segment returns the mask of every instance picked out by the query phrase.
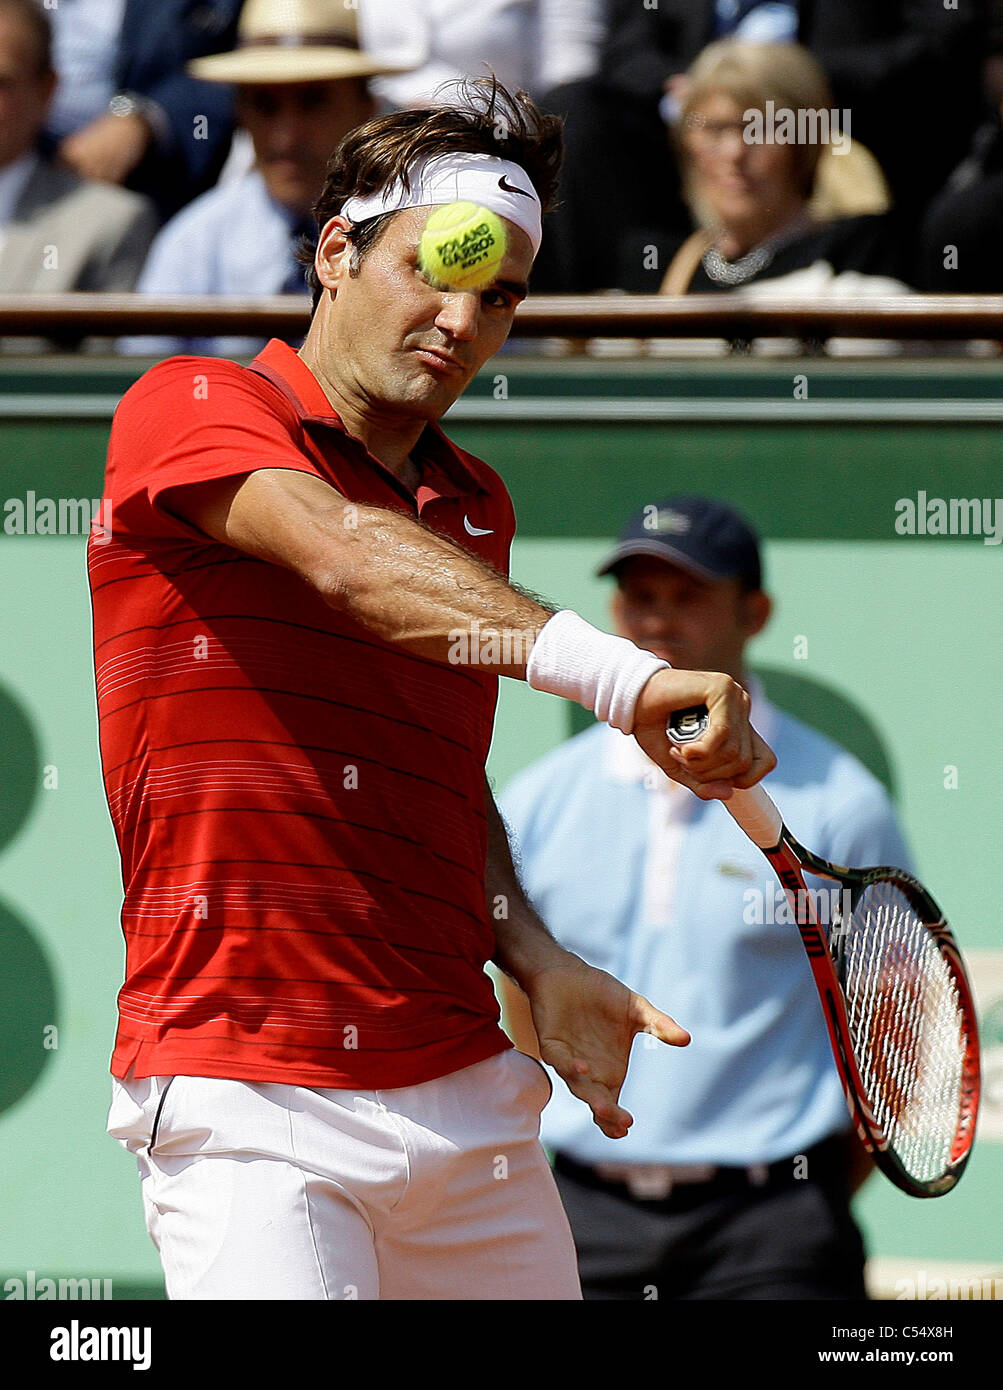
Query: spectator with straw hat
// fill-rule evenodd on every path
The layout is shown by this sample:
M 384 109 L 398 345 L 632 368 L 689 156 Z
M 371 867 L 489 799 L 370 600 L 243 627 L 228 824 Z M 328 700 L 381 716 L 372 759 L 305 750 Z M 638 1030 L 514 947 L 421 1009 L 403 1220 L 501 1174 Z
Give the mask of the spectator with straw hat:
M 144 293 L 162 295 L 263 295 L 304 291 L 304 270 L 294 256 L 301 237 L 316 234 L 311 209 L 322 187 L 328 161 L 343 136 L 376 113 L 366 79 L 400 68 L 360 48 L 355 11 L 320 0 L 248 0 L 241 15 L 235 50 L 197 60 L 189 66 L 193 75 L 208 82 L 235 84 L 238 121 L 253 141 L 254 166 L 237 179 L 223 182 L 199 198 L 169 223 L 155 242 L 137 288 Z M 137 338 L 125 339 L 119 346 L 126 352 L 167 356 L 187 352 L 219 356 L 253 355 L 263 344 L 248 338 Z

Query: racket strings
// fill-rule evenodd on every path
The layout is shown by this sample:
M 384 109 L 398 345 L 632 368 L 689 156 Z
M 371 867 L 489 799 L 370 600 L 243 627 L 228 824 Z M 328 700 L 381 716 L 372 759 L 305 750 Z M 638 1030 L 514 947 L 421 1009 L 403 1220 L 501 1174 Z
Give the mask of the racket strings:
M 947 1172 L 958 1128 L 966 1046 L 962 1007 L 954 977 L 935 939 L 904 893 L 892 881 L 880 880 L 865 888 L 846 926 L 844 989 L 848 1020 L 858 1068 L 875 1120 L 888 1139 L 890 1148 L 910 1175 L 920 1181 L 933 1181 Z

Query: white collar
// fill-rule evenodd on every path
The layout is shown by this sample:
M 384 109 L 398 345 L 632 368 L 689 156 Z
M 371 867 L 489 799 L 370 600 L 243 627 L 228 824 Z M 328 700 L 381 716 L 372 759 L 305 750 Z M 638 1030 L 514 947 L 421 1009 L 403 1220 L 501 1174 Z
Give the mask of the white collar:
M 668 777 L 662 776 L 657 766 L 643 751 L 633 737 L 607 725 L 603 751 L 603 771 L 613 781 L 624 783 L 642 782 L 651 773 L 660 774 L 653 779 L 652 787 L 668 795 L 675 795 L 688 790 Z M 751 701 L 750 718 L 756 730 L 767 744 L 771 744 L 776 723 L 776 707 L 766 698 L 761 682 L 754 677 L 748 677 L 747 688 Z

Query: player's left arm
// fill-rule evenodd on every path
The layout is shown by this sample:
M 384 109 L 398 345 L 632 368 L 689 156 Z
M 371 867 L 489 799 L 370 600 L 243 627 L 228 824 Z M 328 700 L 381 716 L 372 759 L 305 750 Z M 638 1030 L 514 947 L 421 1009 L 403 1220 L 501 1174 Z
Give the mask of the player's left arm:
M 487 908 L 497 936 L 494 963 L 517 984 L 527 998 L 542 1059 L 554 1067 L 572 1092 L 590 1106 L 596 1123 L 608 1137 L 624 1137 L 633 1118 L 618 1103 L 634 1036 L 645 1031 L 672 1045 L 683 1046 L 690 1037 L 673 1019 L 605 972 L 590 966 L 556 942 L 525 896 L 514 868 L 507 834 L 490 789 L 485 780 L 485 802 L 488 824 L 486 875 Z

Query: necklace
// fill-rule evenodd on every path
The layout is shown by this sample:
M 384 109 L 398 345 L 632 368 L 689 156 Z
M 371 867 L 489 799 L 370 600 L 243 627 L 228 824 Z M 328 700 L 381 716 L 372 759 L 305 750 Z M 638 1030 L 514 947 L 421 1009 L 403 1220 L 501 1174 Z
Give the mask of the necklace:
M 787 244 L 796 240 L 811 226 L 811 218 L 802 213 L 797 216 L 787 226 L 764 241 L 738 260 L 728 262 L 713 244 L 702 257 L 702 265 L 709 278 L 717 283 L 733 286 L 745 283 L 758 274 L 770 264 L 779 250 Z
M 736 261 L 728 262 L 713 245 L 705 253 L 702 259 L 703 268 L 709 277 L 716 282 L 732 286 L 744 283 L 755 276 L 771 262 L 776 250 L 767 243 L 757 247 Z

